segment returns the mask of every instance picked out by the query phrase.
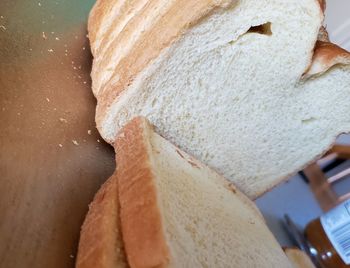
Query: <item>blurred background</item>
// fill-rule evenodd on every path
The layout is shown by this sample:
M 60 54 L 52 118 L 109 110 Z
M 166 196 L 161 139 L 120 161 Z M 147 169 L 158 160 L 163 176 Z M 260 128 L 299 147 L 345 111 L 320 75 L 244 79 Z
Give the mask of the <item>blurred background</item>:
M 285 183 L 280 185 L 257 200 L 256 203 L 263 213 L 271 230 L 272 230 L 279 241 L 283 245 L 293 245 L 293 243 L 287 235 L 284 227 L 282 223 L 284 214 L 289 214 L 298 226 L 302 229 L 313 219 L 318 217 L 322 214 L 322 210 L 310 189 L 309 185 L 300 175 L 296 175 Z M 325 24 L 332 42 L 350 51 L 350 0 L 328 0 L 327 4 Z M 332 185 L 335 192 L 340 196 L 350 192 L 350 175 Z M 350 168 L 350 161 L 346 161 L 335 168 L 328 171 L 325 175 L 330 177 L 346 169 Z M 350 145 L 350 135 L 342 135 L 337 139 L 337 144 Z M 280 199 L 280 203 L 275 201 Z

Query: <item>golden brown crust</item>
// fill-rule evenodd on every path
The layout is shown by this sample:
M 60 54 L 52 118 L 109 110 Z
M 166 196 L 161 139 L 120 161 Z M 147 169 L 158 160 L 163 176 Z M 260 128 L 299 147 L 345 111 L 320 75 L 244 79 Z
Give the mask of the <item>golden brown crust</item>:
M 121 210 L 120 214 L 124 244 L 128 261 L 131 267 L 167 267 L 170 260 L 170 254 L 163 229 L 160 209 L 158 205 L 157 196 L 157 192 L 154 175 L 152 173 L 150 154 L 150 145 L 148 140 L 147 133 L 150 129 L 148 124 L 143 118 L 135 118 L 124 127 L 122 131 L 118 136 L 115 143 L 117 165 L 118 181 L 120 192 L 119 197 Z
M 115 99 L 125 89 L 131 84 L 135 76 L 147 66 L 149 62 L 156 58 L 164 48 L 168 47 L 171 43 L 180 38 L 183 32 L 192 25 L 217 8 L 230 6 L 237 0 L 179 0 L 165 1 L 153 0 L 149 2 L 136 12 L 131 8 L 129 13 L 134 13 L 120 33 L 110 42 L 108 47 L 103 49 L 104 53 L 96 53 L 93 68 L 92 75 L 94 83 L 94 91 L 99 99 L 97 110 L 97 125 L 100 122 L 108 108 Z M 89 30 L 92 32 L 91 36 L 92 46 L 94 46 L 96 35 L 96 29 L 102 26 L 96 21 L 104 19 L 101 15 L 99 5 L 94 7 L 98 11 L 92 11 L 92 15 L 89 19 Z M 124 52 L 121 57 L 115 62 L 111 70 L 107 67 L 111 57 L 119 47 L 123 48 Z M 103 41 L 104 45 L 110 34 L 108 30 L 104 37 L 98 37 L 106 39 Z M 151 18 L 149 22 L 145 25 L 144 18 Z M 96 51 L 98 47 L 93 47 L 92 50 Z M 127 14 L 124 10 L 121 14 Z
M 318 40 L 321 41 L 326 42 L 330 42 L 329 36 L 328 32 L 324 26 L 321 26 L 320 31 L 319 29 Z
M 336 45 L 329 42 L 317 41 L 311 65 L 303 77 L 308 78 L 316 75 L 320 75 L 324 73 L 332 67 L 338 64 L 343 64 L 345 65 L 350 64 L 350 53 Z
M 102 19 L 110 8 L 114 5 L 115 1 L 116 0 L 97 0 L 94 6 L 89 15 L 88 26 L 88 28 L 89 38 L 92 43 L 96 40 L 98 31 L 100 30 L 101 24 L 103 20 Z M 93 55 L 95 55 L 95 48 L 94 44 L 91 44 L 91 47 Z
M 102 268 L 108 268 L 117 267 L 119 268 L 128 267 L 123 247 L 120 229 L 118 201 L 117 180 L 115 173 L 103 185 L 96 195 L 93 201 L 90 205 L 89 210 L 81 230 L 76 266 L 78 268 L 93 268 L 97 267 Z
M 318 0 L 318 2 L 320 6 L 323 13 L 325 12 L 326 6 L 326 0 Z

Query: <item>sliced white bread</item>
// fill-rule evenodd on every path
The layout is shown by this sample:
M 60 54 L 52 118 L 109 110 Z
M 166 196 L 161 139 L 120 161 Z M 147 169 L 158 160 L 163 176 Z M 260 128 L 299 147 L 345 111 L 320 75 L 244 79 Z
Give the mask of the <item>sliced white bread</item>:
M 310 259 L 307 254 L 299 249 L 295 248 L 287 248 L 284 250 L 291 263 L 293 264 L 293 267 L 298 268 L 316 268 L 315 266 Z
M 228 178 L 250 197 L 255 198 L 298 170 L 328 149 L 337 135 L 350 130 L 350 67 L 344 65 L 350 63 L 350 54 L 328 42 L 316 41 L 323 19 L 324 2 L 315 0 L 141 0 L 99 0 L 92 11 L 89 20 L 89 36 L 94 57 L 92 76 L 94 93 L 98 101 L 96 117 L 97 127 L 106 141 L 113 143 L 118 132 L 133 116 L 141 115 L 147 117 L 156 127 L 160 134 Z
M 125 126 L 119 133 L 115 143 L 117 166 L 116 175 L 100 191 L 92 204 L 81 234 L 79 254 L 86 255 L 83 251 L 89 249 L 81 244 L 92 238 L 88 245 L 93 245 L 94 238 L 99 246 L 100 236 L 114 238 L 118 234 L 118 242 L 122 239 L 129 267 L 141 268 L 162 267 L 274 267 L 278 268 L 291 267 L 289 261 L 274 237 L 265 224 L 264 220 L 254 203 L 237 190 L 231 183 L 157 134 L 144 118 L 136 118 Z M 100 196 L 111 186 L 118 181 L 118 194 L 114 185 L 110 195 L 103 195 L 107 207 L 109 197 L 113 203 L 118 195 L 120 206 L 119 215 L 121 226 L 114 225 L 96 224 L 94 209 L 100 210 L 99 215 L 109 222 L 116 222 L 118 211 L 113 212 L 100 206 Z M 125 267 L 124 261 L 119 265 L 120 256 L 113 256 L 115 266 L 94 266 L 104 268 L 111 267 Z M 86 228 L 87 222 L 95 222 L 92 228 Z M 117 229 L 122 230 L 120 239 Z M 113 243 L 120 249 L 120 244 Z M 78 266 L 83 268 L 92 266 Z

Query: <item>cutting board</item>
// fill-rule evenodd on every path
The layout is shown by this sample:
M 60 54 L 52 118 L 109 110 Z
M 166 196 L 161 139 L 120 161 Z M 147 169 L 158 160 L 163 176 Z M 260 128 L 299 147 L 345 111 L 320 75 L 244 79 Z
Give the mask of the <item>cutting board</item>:
M 95 127 L 94 116 L 96 102 L 91 90 L 90 72 L 92 59 L 88 42 L 86 27 L 88 13 L 95 1 L 81 0 L 34 1 L 30 0 L 0 0 L 0 202 L 0 267 L 8 268 L 17 267 L 74 267 L 80 228 L 93 196 L 100 186 L 112 173 L 115 167 L 113 148 L 103 142 Z

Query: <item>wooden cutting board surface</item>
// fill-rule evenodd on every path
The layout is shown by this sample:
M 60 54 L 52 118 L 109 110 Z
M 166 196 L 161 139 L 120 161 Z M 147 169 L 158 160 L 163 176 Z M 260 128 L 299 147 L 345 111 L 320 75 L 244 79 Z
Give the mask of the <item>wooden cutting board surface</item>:
M 8 268 L 17 267 L 74 267 L 80 227 L 88 208 L 89 203 L 100 186 L 114 171 L 114 156 L 113 149 L 102 141 L 95 127 L 94 116 L 96 101 L 90 90 L 91 84 L 90 78 L 91 58 L 86 29 L 87 15 L 94 1 L 80 0 L 35 1 L 31 0 L 0 0 L 0 267 Z

